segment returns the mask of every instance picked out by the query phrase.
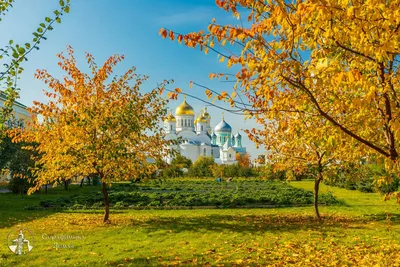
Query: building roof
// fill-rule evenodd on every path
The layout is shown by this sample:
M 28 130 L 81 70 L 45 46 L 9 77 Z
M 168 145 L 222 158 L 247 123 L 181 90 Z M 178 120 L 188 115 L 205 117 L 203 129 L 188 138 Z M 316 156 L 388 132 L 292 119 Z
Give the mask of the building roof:
M 170 112 L 166 118 L 165 121 L 170 122 L 176 122 L 176 118 L 173 116 L 171 112 Z
M 23 104 L 19 102 L 15 101 L 14 101 L 13 105 L 16 106 L 21 107 L 19 108 L 28 109 L 26 108 L 28 107 Z M 3 102 L 7 101 L 8 98 L 7 97 L 5 93 L 4 92 L 0 92 L 0 100 L 5 101 Z
M 189 105 L 186 101 L 186 96 L 184 100 L 178 107 L 177 107 L 175 112 L 176 116 L 185 115 L 194 115 L 194 111 L 193 107 Z
M 203 116 L 207 119 L 211 119 L 211 117 L 209 113 L 207 111 L 207 107 L 205 107 L 204 110 Z
M 232 132 L 232 128 L 228 123 L 227 124 L 223 118 L 222 121 L 215 127 L 214 132 L 223 132 L 230 133 Z

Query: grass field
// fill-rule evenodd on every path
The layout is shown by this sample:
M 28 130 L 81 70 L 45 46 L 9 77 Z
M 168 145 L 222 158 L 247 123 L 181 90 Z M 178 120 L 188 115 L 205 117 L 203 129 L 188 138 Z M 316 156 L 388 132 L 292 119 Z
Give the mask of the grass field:
M 0 194 L 0 241 L 0 266 L 165 266 L 176 265 L 199 266 L 355 266 L 400 266 L 400 206 L 393 201 L 384 202 L 377 193 L 364 193 L 321 185 L 322 192 L 330 191 L 339 199 L 345 201 L 345 206 L 321 206 L 321 212 L 325 220 L 320 224 L 314 219 L 312 207 L 299 207 L 268 209 L 205 209 L 183 210 L 112 210 L 111 216 L 112 224 L 108 225 L 102 224 L 102 210 L 79 211 L 33 210 L 24 210 L 25 206 L 37 204 L 42 200 L 77 193 L 78 189 L 87 192 L 99 190 L 95 187 L 73 188 L 68 193 L 59 188 L 49 190 L 49 195 L 39 194 L 24 198 L 10 194 Z M 6 245 L 9 232 L 17 233 L 18 227 L 27 228 L 35 235 L 34 247 L 31 253 L 19 256 L 12 254 Z M 312 181 L 291 182 L 294 187 L 312 190 Z M 79 239 L 59 240 L 66 236 Z

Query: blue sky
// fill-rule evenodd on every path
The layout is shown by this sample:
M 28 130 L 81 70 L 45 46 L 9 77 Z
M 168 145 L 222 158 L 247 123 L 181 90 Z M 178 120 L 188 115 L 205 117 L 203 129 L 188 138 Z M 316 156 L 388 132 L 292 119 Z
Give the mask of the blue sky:
M 138 73 L 149 75 L 149 80 L 143 87 L 143 91 L 154 87 L 159 80 L 172 79 L 176 82 L 169 89 L 179 87 L 185 92 L 206 99 L 203 89 L 195 88 L 189 89 L 189 82 L 194 81 L 219 91 L 228 90 L 232 84 L 211 81 L 208 76 L 210 72 L 227 72 L 225 65 L 218 62 L 217 54 L 211 53 L 206 55 L 198 50 L 191 49 L 177 43 L 162 39 L 158 32 L 160 28 L 164 27 L 183 33 L 207 28 L 208 24 L 214 16 L 219 23 L 237 23 L 236 19 L 216 6 L 214 0 L 193 0 L 187 1 L 179 0 L 153 0 L 149 1 L 139 0 L 71 0 L 71 10 L 70 14 L 63 16 L 61 24 L 55 25 L 55 30 L 47 34 L 48 40 L 41 43 L 39 51 L 33 51 L 29 56 L 29 61 L 24 63 L 25 70 L 18 85 L 21 89 L 19 102 L 31 106 L 33 100 L 46 101 L 41 89 L 46 89 L 44 83 L 33 78 L 36 69 L 47 69 L 53 76 L 60 77 L 64 74 L 57 65 L 58 59 L 55 54 L 64 51 L 67 45 L 72 45 L 81 70 L 86 68 L 84 52 L 90 52 L 95 58 L 99 66 L 112 54 L 125 54 L 125 59 L 115 70 L 117 74 L 121 74 L 132 66 L 136 66 Z M 32 33 L 46 16 L 52 15 L 53 10 L 58 8 L 58 0 L 17 0 L 13 7 L 0 24 L 0 44 L 6 44 L 11 38 L 17 43 L 24 43 L 31 40 Z M 253 121 L 245 121 L 243 117 L 225 112 L 225 119 L 232 127 L 234 131 L 240 131 L 244 138 L 243 143 L 253 158 L 265 151 L 256 149 L 254 145 L 249 141 L 241 129 L 258 127 Z M 209 106 L 208 110 L 212 117 L 211 123 L 214 127 L 221 119 L 221 110 Z M 188 102 L 194 107 L 197 113 L 205 105 L 196 100 L 188 98 Z M 182 102 L 183 96 L 176 101 L 171 102 L 170 107 L 174 109 Z

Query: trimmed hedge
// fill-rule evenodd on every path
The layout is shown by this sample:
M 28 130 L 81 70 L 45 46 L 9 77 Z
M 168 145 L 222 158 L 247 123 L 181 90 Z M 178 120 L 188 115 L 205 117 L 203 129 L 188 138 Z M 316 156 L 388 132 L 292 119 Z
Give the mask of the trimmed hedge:
M 302 189 L 295 188 L 285 183 L 273 182 L 254 180 L 227 182 L 218 183 L 212 180 L 194 181 L 189 180 L 179 181 L 174 180 L 170 181 L 162 181 L 158 180 L 147 183 L 121 184 L 115 184 L 110 190 L 109 195 L 111 204 L 114 208 L 167 207 L 189 207 L 202 206 L 225 207 L 237 207 L 253 205 L 270 206 L 291 206 L 312 205 L 313 201 L 313 193 Z M 63 197 L 53 200 L 41 201 L 40 206 L 48 208 L 77 208 L 81 207 L 88 208 L 99 208 L 103 199 L 101 192 L 79 195 L 74 195 L 70 197 Z M 320 204 L 331 205 L 339 205 L 344 204 L 329 193 L 320 195 L 319 200 Z

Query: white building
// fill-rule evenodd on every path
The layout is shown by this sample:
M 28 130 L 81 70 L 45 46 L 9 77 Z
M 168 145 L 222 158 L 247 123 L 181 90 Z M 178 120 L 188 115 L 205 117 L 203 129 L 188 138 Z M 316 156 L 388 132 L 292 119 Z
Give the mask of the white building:
M 194 162 L 201 156 L 212 156 L 218 164 L 230 164 L 237 163 L 236 159 L 236 155 L 246 153 L 246 148 L 242 147 L 240 134 L 233 135 L 231 126 L 222 117 L 222 121 L 212 130 L 211 125 L 211 117 L 208 113 L 205 107 L 196 119 L 194 110 L 186 101 L 186 96 L 184 102 L 176 108 L 175 116 L 170 112 L 164 122 L 166 138 L 168 140 L 179 140 L 179 144 L 174 147 L 169 147 L 166 149 L 176 149 L 181 155 L 190 159 Z M 165 159 L 167 163 L 171 163 L 173 158 L 169 157 Z

